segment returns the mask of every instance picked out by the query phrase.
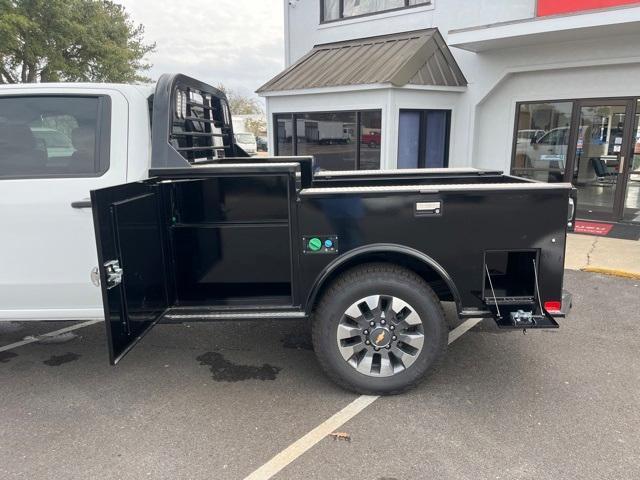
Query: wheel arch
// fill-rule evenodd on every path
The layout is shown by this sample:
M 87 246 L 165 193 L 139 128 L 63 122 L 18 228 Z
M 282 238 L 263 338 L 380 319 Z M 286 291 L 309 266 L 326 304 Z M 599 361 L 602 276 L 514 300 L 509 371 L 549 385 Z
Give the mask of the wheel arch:
M 402 266 L 416 273 L 428 283 L 441 301 L 454 301 L 458 312 L 462 312 L 462 305 L 459 292 L 453 280 L 446 270 L 431 257 L 413 248 L 395 244 L 373 244 L 354 249 L 339 257 L 325 267 L 317 277 L 309 293 L 305 306 L 305 313 L 310 314 L 322 293 L 332 281 L 344 272 L 359 265 L 376 262 L 388 263 Z

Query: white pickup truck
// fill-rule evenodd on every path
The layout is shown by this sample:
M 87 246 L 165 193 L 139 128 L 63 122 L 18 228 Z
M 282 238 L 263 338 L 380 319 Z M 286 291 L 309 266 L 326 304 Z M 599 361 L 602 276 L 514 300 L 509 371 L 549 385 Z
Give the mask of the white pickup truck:
M 89 191 L 148 178 L 151 159 L 151 108 L 156 88 L 160 88 L 162 77 L 157 85 L 89 84 L 72 83 L 9 85 L 0 85 L 0 217 L 2 221 L 0 240 L 0 320 L 33 320 L 104 319 L 97 267 L 98 263 Z M 220 146 L 197 143 L 198 137 L 211 141 L 211 132 L 226 128 L 233 138 L 228 105 L 224 106 L 225 123 L 206 119 L 210 112 L 196 93 L 178 99 L 183 121 L 202 129 L 202 133 L 175 140 L 176 148 L 206 160 L 224 154 Z M 234 150 L 236 156 L 244 155 Z

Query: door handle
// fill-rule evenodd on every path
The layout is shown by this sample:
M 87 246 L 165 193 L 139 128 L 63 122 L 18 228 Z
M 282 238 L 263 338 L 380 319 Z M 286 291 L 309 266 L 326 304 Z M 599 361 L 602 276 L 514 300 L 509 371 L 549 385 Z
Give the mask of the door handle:
M 71 203 L 71 207 L 77 209 L 91 208 L 92 206 L 90 198 L 78 201 L 74 201 Z

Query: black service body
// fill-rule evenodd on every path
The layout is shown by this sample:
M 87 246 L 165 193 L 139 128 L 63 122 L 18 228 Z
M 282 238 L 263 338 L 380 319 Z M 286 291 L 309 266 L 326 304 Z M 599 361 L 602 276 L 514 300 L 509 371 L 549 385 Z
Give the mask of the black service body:
M 111 362 L 116 363 L 157 322 L 170 322 L 289 318 L 308 318 L 326 287 L 342 273 L 360 264 L 381 261 L 400 265 L 419 273 L 442 301 L 454 301 L 460 316 L 494 318 L 501 328 L 557 327 L 554 317 L 562 316 L 568 300 L 563 297 L 563 276 L 567 229 L 573 222 L 575 193 L 570 184 L 544 184 L 506 175 L 500 172 L 462 169 L 332 172 L 314 172 L 312 157 L 246 158 L 234 144 L 230 121 L 227 125 L 222 115 L 210 122 L 222 126 L 225 150 L 202 164 L 185 157 L 184 152 L 198 152 L 208 146 L 201 143 L 194 147 L 173 141 L 174 129 L 206 133 L 206 127 L 176 121 L 176 91 L 198 91 L 208 105 L 225 98 L 213 88 L 179 75 L 161 77 L 154 99 L 152 168 L 150 179 L 91 192 Z M 563 309 L 549 313 L 546 303 L 564 301 Z M 517 311 L 532 312 L 530 318 L 519 318 Z

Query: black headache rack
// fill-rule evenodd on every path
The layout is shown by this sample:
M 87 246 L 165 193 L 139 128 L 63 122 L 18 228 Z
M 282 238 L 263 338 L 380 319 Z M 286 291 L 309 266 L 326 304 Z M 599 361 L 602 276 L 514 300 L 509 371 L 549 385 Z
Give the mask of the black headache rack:
M 163 74 L 158 81 L 153 101 L 152 120 L 152 168 L 171 168 L 188 167 L 194 164 L 215 162 L 230 157 L 249 157 L 246 153 L 235 144 L 230 107 L 225 94 L 220 90 L 197 80 L 181 74 Z

